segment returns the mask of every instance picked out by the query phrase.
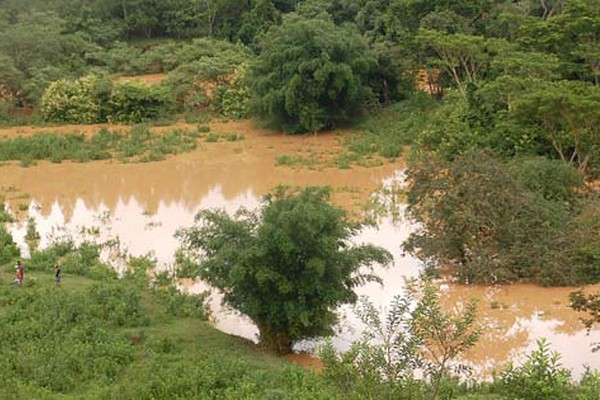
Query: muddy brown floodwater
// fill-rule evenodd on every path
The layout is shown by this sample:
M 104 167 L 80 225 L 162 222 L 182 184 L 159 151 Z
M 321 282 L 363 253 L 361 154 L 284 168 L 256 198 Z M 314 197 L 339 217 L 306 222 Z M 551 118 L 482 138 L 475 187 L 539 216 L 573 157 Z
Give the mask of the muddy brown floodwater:
M 20 168 L 17 163 L 0 166 L 0 193 L 20 219 L 8 226 L 25 253 L 26 216 L 35 218 L 43 247 L 61 235 L 76 238 L 87 236 L 99 241 L 118 238 L 124 248 L 134 255 L 153 253 L 162 268 L 170 266 L 177 243 L 173 235 L 178 228 L 189 226 L 199 209 L 218 206 L 232 212 L 241 206 L 256 207 L 260 197 L 277 185 L 331 185 L 335 202 L 358 214 L 366 202 L 385 180 L 398 178 L 403 165 L 401 161 L 368 168 L 354 166 L 348 170 L 334 169 L 332 160 L 341 152 L 340 142 L 343 132 L 332 132 L 315 136 L 286 136 L 257 128 L 250 120 L 237 123 L 211 123 L 212 132 L 244 134 L 244 140 L 237 142 L 201 143 L 196 151 L 159 162 L 143 164 L 122 164 L 117 162 L 69 163 L 55 164 L 44 162 L 29 168 Z M 479 300 L 479 321 L 485 327 L 483 338 L 465 358 L 485 377 L 510 361 L 522 361 L 524 355 L 533 349 L 537 339 L 545 337 L 562 356 L 562 363 L 579 376 L 587 365 L 600 369 L 600 356 L 591 352 L 592 342 L 600 342 L 600 330 L 596 329 L 587 334 L 579 321 L 579 315 L 568 307 L 568 294 L 575 288 L 544 288 L 527 284 L 498 287 L 463 286 L 448 282 L 438 282 L 443 302 L 448 308 L 459 307 L 473 297 Z M 384 285 L 368 284 L 357 291 L 383 310 L 394 296 L 402 292 L 404 278 L 418 275 L 419 262 L 401 253 L 400 244 L 414 227 L 406 221 L 395 222 L 390 218 L 382 218 L 377 227 L 367 228 L 354 239 L 358 242 L 370 242 L 387 248 L 394 256 L 394 267 L 378 270 Z M 216 326 L 224 331 L 256 340 L 257 330 L 249 320 L 221 306 L 218 294 L 213 294 L 210 302 Z M 362 326 L 349 307 L 341 307 L 342 319 L 333 342 L 340 349 L 345 349 L 361 334 Z M 310 163 L 293 166 L 277 166 L 276 158 L 283 154 L 309 159 Z M 22 130 L 0 130 L 0 137 L 35 133 L 33 127 Z M 183 286 L 191 290 L 202 290 L 202 284 L 186 282 Z M 302 355 L 294 357 L 301 363 L 314 365 L 310 357 Z M 311 352 L 318 342 L 300 344 L 300 348 Z M 96 131 L 99 125 L 75 129 L 84 132 Z M 72 132 L 74 127 L 60 127 L 59 131 Z M 600 292 L 599 285 L 587 289 Z M 180 123 L 179 127 L 195 128 Z

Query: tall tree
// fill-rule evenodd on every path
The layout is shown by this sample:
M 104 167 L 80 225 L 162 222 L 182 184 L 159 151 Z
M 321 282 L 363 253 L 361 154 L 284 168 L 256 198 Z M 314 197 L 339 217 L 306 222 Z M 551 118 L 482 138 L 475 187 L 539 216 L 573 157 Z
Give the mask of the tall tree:
M 255 108 L 259 116 L 266 122 L 290 132 L 316 131 L 349 120 L 356 112 L 372 95 L 372 91 L 365 83 L 369 74 L 376 65 L 376 61 L 358 33 L 349 27 L 337 27 L 328 19 L 306 19 L 296 16 L 285 18 L 283 25 L 269 31 L 262 44 L 262 52 L 250 68 L 250 82 L 255 101 Z
M 444 71 L 451 77 L 462 96 L 466 99 L 467 95 L 467 85 L 478 81 L 482 76 L 491 58 L 487 48 L 487 42 L 484 37 L 478 36 L 459 34 L 447 34 L 433 30 L 427 30 L 423 29 L 419 33 L 418 39 L 426 52 L 428 51 L 433 55 L 429 59 L 433 66 L 440 68 Z
M 388 264 L 392 256 L 383 249 L 370 245 L 352 245 L 351 239 L 361 226 L 348 220 L 345 211 L 328 203 L 328 189 L 312 187 L 294 194 L 282 187 L 266 197 L 258 214 L 241 209 L 232 218 L 222 211 L 201 211 L 196 218 L 197 225 L 179 232 L 184 248 L 198 263 L 190 275 L 199 277 L 224 292 L 224 302 L 250 317 L 259 328 L 261 344 L 279 353 L 289 352 L 294 342 L 303 339 L 331 334 L 333 326 L 337 320 L 336 309 L 340 304 L 356 302 L 357 297 L 353 289 L 364 282 L 378 279 L 371 273 L 373 263 Z
M 553 83 L 549 83 L 520 97 L 515 104 L 515 116 L 523 125 L 536 124 L 541 131 L 541 136 L 550 143 L 558 156 L 566 163 L 571 163 L 577 166 L 581 172 L 585 172 L 591 163 L 597 161 L 597 155 L 600 150 L 600 88 L 584 82 L 561 81 Z

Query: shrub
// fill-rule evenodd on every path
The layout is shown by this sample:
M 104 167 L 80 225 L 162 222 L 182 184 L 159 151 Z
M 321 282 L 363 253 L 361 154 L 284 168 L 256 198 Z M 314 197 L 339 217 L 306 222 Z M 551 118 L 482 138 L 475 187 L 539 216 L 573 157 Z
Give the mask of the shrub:
M 173 103 L 166 87 L 160 86 L 147 86 L 136 83 L 116 84 L 111 94 L 108 106 L 108 121 L 115 123 L 127 123 L 129 124 L 150 121 L 170 114 L 173 110 Z
M 20 256 L 20 251 L 13 239 L 11 235 L 0 222 L 0 265 L 7 263 L 16 258 Z
M 250 110 L 250 91 L 244 80 L 247 68 L 245 64 L 236 69 L 232 77 L 227 81 L 217 86 L 214 91 L 214 99 L 212 105 L 214 110 L 221 115 L 227 118 L 239 119 L 247 116 Z
M 62 80 L 52 83 L 42 97 L 42 113 L 47 121 L 70 123 L 92 123 L 108 121 L 116 123 L 136 123 L 165 118 L 173 113 L 174 107 L 173 102 L 167 88 L 162 86 L 148 86 L 137 83 L 130 83 L 114 84 L 104 77 L 92 76 L 87 76 L 74 81 Z
M 41 99 L 41 109 L 44 117 L 47 121 L 70 123 L 94 123 L 100 121 L 100 106 L 97 100 L 94 96 L 93 88 L 95 77 L 88 76 L 73 81 L 65 80 L 61 80 L 51 83 L 44 93 Z
M 549 347 L 549 343 L 543 339 L 537 342 L 537 349 L 532 352 L 522 366 L 516 367 L 511 364 L 502 374 L 499 379 L 499 383 L 501 393 L 511 398 L 528 399 L 540 399 L 565 400 L 574 398 L 570 371 L 560 365 L 560 355 L 555 352 L 550 352 Z

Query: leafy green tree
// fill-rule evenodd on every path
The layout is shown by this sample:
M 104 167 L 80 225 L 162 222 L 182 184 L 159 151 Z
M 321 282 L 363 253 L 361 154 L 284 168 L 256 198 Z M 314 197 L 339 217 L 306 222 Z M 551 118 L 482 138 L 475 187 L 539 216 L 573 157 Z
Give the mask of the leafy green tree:
M 550 143 L 555 153 L 563 162 L 574 164 L 581 172 L 585 172 L 592 163 L 597 162 L 597 155 L 600 150 L 600 88 L 584 82 L 558 81 L 533 90 L 520 97 L 515 103 L 515 116 L 520 123 L 526 126 L 533 123 L 540 131 L 542 138 Z
M 330 21 L 322 19 L 308 20 L 297 16 L 285 19 L 282 25 L 268 32 L 262 44 L 262 52 L 251 66 L 249 80 L 254 98 L 254 108 L 260 118 L 269 124 L 291 132 L 316 131 L 349 120 L 366 102 L 372 95 L 371 89 L 365 84 L 366 78 L 376 65 L 376 61 L 362 39 L 355 30 L 348 27 L 337 27 Z
M 418 39 L 425 50 L 432 53 L 432 57 L 429 59 L 433 66 L 440 68 L 451 77 L 463 97 L 467 98 L 467 84 L 476 82 L 481 79 L 487 67 L 491 57 L 487 49 L 488 42 L 484 37 L 471 35 L 465 35 L 460 33 L 452 34 L 447 34 L 433 30 L 422 29 L 419 33 Z
M 563 10 L 559 15 L 553 12 L 551 17 L 523 26 L 520 41 L 526 48 L 539 50 L 556 54 L 561 60 L 561 68 L 564 78 L 591 81 L 597 86 L 600 82 L 600 15 L 600 8 L 595 0 L 584 0 L 562 1 L 557 0 L 553 3 L 561 3 Z M 539 1 L 543 4 L 551 1 Z
M 270 27 L 281 23 L 281 13 L 275 6 L 271 0 L 256 0 L 252 10 L 244 14 L 242 24 L 236 36 L 244 43 L 254 47 L 258 47 L 257 44 Z
M 424 261 L 455 268 L 455 272 L 462 281 L 491 283 L 521 279 L 530 279 L 550 284 L 565 284 L 572 278 L 572 272 L 565 257 L 570 247 L 565 238 L 565 230 L 569 216 L 562 203 L 546 200 L 540 195 L 524 188 L 507 170 L 506 165 L 482 150 L 472 150 L 450 161 L 444 161 L 432 155 L 427 155 L 409 167 L 408 215 L 422 225 L 404 244 L 404 248 Z
M 256 213 L 241 209 L 232 218 L 223 211 L 213 210 L 202 211 L 196 216 L 197 226 L 180 231 L 178 235 L 182 242 L 184 250 L 197 260 L 195 275 L 224 292 L 224 302 L 250 317 L 259 328 L 261 345 L 280 353 L 289 352 L 294 342 L 303 339 L 331 334 L 337 320 L 336 309 L 339 305 L 356 301 L 355 287 L 367 281 L 377 280 L 370 269 L 374 263 L 389 264 L 392 256 L 383 249 L 370 245 L 352 245 L 350 241 L 361 225 L 349 221 L 344 211 L 328 203 L 329 190 L 312 187 L 293 194 L 284 187 L 265 197 L 262 208 Z M 361 267 L 370 267 L 368 272 Z M 187 271 L 193 270 L 188 264 Z

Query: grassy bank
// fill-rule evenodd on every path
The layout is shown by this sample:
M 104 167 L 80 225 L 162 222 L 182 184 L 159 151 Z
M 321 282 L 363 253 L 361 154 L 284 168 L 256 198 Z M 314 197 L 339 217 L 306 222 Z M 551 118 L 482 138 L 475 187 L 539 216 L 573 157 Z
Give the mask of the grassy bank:
M 178 317 L 169 308 L 169 303 L 152 291 L 142 289 L 130 279 L 105 279 L 101 281 L 65 272 L 62 286 L 56 288 L 51 271 L 27 272 L 24 287 L 11 286 L 13 267 L 5 266 L 0 279 L 0 399 L 282 399 L 315 398 L 329 399 L 338 397 L 322 380 L 283 360 L 260 350 L 245 340 L 223 334 L 199 317 Z

